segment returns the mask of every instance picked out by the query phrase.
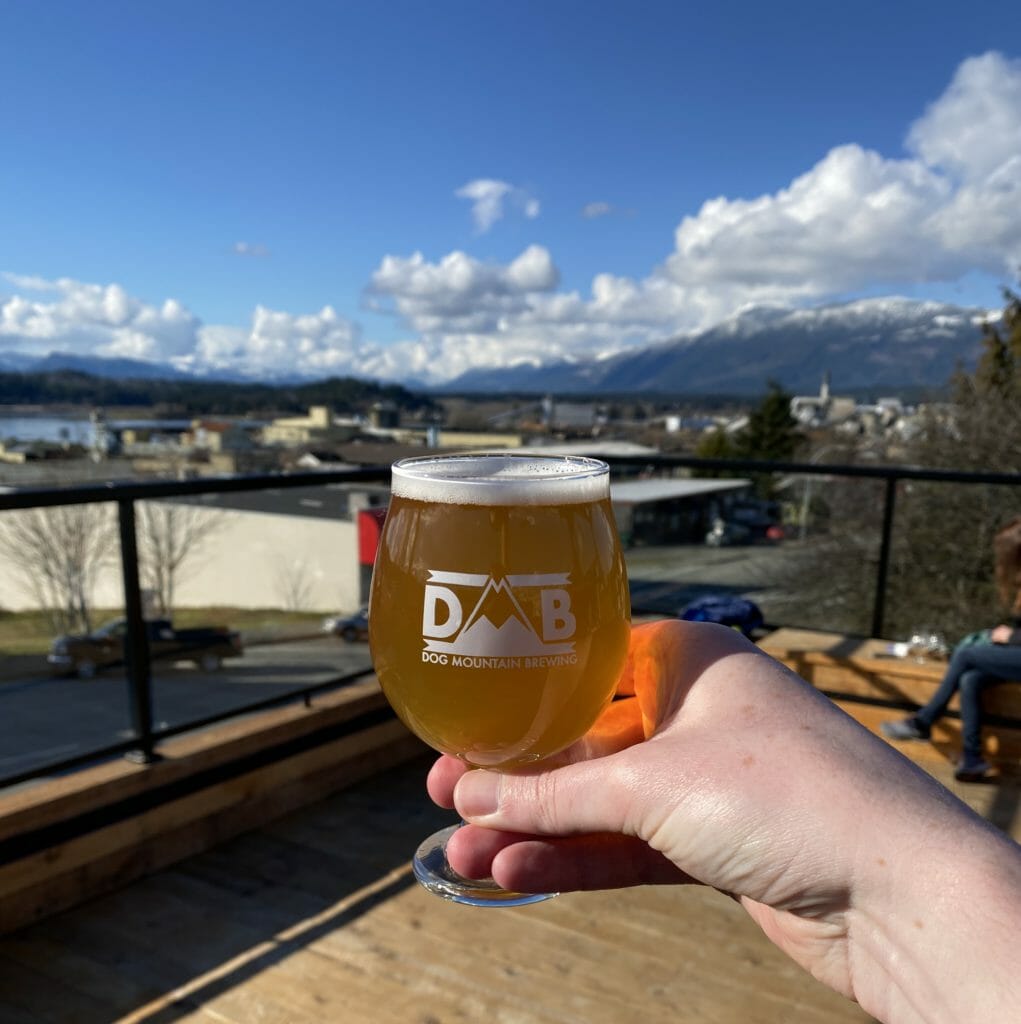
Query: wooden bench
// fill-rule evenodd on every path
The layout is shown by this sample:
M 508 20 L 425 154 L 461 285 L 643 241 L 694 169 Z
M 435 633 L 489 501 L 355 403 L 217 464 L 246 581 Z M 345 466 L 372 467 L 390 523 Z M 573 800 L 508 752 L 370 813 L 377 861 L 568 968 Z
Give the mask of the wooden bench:
M 802 629 L 780 628 L 762 639 L 758 646 L 812 684 L 879 736 L 882 721 L 899 718 L 928 702 L 943 676 L 947 662 L 934 659 L 921 660 L 889 654 L 889 641 Z M 986 758 L 1005 772 L 1021 773 L 1021 681 L 992 688 L 983 694 L 983 747 Z M 911 756 L 922 761 L 927 757 L 956 761 L 961 751 L 961 727 L 958 698 L 954 696 L 947 713 L 933 728 L 930 744 L 911 743 Z

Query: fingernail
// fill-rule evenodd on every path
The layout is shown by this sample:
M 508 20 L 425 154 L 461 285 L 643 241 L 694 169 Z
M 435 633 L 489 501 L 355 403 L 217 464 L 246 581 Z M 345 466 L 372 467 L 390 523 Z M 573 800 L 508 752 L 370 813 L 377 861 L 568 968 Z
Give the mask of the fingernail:
M 493 813 L 498 809 L 501 779 L 498 773 L 481 770 L 470 770 L 458 781 L 455 791 L 455 803 L 457 811 L 466 819 L 476 819 Z

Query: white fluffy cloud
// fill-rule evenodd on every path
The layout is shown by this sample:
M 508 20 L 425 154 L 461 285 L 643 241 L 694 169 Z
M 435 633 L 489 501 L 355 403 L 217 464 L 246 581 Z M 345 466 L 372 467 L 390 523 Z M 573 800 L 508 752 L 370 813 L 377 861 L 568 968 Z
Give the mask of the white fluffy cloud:
M 906 131 L 904 155 L 888 157 L 851 142 L 835 147 L 779 191 L 750 198 L 713 197 L 675 227 L 672 249 L 641 279 L 605 272 L 594 276 L 588 294 L 560 290 L 560 274 L 548 249 L 535 243 L 506 264 L 489 263 L 457 250 L 430 262 L 421 254 L 383 256 L 365 291 L 368 308 L 396 315 L 408 330 L 408 340 L 384 346 L 363 339 L 360 327 L 327 305 L 317 313 L 297 314 L 256 307 L 250 326 L 205 325 L 173 298 L 155 306 L 128 295 L 120 286 L 6 275 L 8 298 L 0 290 L 0 347 L 33 351 L 64 350 L 167 360 L 199 369 L 238 369 L 263 376 L 284 373 L 350 373 L 390 378 L 447 379 L 473 367 L 599 354 L 705 327 L 755 303 L 794 305 L 865 290 L 894 292 L 908 284 L 959 280 L 975 269 L 1011 280 L 1021 262 L 1021 61 L 990 53 L 963 61 L 948 87 Z M 537 199 L 505 181 L 476 178 L 455 191 L 469 203 L 478 232 L 487 232 L 510 211 L 531 219 L 540 213 Z M 607 203 L 593 202 L 582 208 L 583 217 L 594 218 L 613 212 Z M 266 254 L 262 247 L 238 242 L 238 255 Z
M 0 348 L 40 353 L 56 351 L 163 362 L 200 371 L 233 370 L 255 376 L 287 373 L 326 374 L 351 372 L 376 355 L 376 347 L 363 344 L 358 326 L 327 306 L 317 313 L 298 315 L 257 307 L 249 328 L 204 324 L 173 298 L 156 307 L 131 296 L 118 284 L 102 286 L 65 279 L 54 281 L 5 273 L 3 277 L 17 292 L 5 300 L 0 295 Z
M 5 301 L 0 301 L 0 346 L 43 353 L 54 350 L 145 359 L 171 359 L 191 353 L 195 349 L 199 320 L 176 300 L 168 299 L 157 307 L 130 296 L 117 283 L 104 286 L 65 279 L 50 281 L 9 274 L 4 277 L 18 292 Z
M 241 370 L 248 375 L 270 377 L 284 373 L 326 375 L 347 373 L 360 364 L 363 357 L 372 355 L 372 349 L 364 347 L 357 324 L 339 315 L 330 305 L 313 314 L 291 314 L 258 306 L 254 312 L 250 328 L 244 329 L 221 326 L 209 326 L 200 329 L 195 350 L 187 364 L 199 370 Z
M 534 219 L 539 216 L 541 209 L 539 201 L 524 190 L 499 180 L 489 179 L 476 179 L 465 184 L 454 192 L 457 197 L 469 200 L 472 205 L 472 214 L 477 230 L 481 233 L 485 233 L 499 220 L 503 218 L 508 205 L 518 210 L 528 219 Z
M 908 158 L 890 159 L 851 143 L 835 148 L 783 190 L 749 200 L 712 199 L 696 215 L 684 218 L 675 233 L 675 248 L 657 273 L 675 286 L 681 304 L 691 299 L 699 313 L 691 319 L 698 325 L 756 301 L 796 302 L 880 285 L 891 289 L 907 283 L 957 280 L 973 269 L 1011 275 L 1021 254 L 1021 61 L 1010 61 L 997 53 L 965 60 L 946 91 L 907 132 Z

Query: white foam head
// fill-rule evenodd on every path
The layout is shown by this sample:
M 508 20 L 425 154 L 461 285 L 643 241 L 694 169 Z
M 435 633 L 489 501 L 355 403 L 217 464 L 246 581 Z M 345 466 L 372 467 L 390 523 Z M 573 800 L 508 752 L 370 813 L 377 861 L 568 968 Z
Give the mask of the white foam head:
M 557 456 L 532 453 L 497 452 L 423 456 L 400 460 L 392 465 L 391 492 L 393 496 L 424 501 L 454 504 L 501 505 L 582 503 L 601 500 L 609 496 L 609 473 L 607 464 L 597 459 L 574 456 Z

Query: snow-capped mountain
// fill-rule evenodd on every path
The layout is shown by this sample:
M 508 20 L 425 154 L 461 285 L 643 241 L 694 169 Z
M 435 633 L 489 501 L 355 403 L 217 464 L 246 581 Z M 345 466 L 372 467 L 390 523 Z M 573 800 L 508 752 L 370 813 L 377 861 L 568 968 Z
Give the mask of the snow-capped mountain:
M 169 364 L 121 357 L 102 357 L 55 351 L 42 356 L 22 352 L 12 351 L 0 354 L 0 372 L 27 373 L 79 372 L 112 379 L 177 379 L 189 376 Z
M 843 389 L 939 387 L 947 383 L 958 364 L 972 368 L 981 350 L 983 321 L 997 316 L 998 312 L 901 298 L 876 298 L 802 310 L 767 307 L 750 308 L 709 329 L 602 360 L 471 371 L 448 383 L 443 390 L 472 391 L 548 391 L 567 392 L 760 393 L 771 379 L 792 391 L 814 391 L 826 370 Z

